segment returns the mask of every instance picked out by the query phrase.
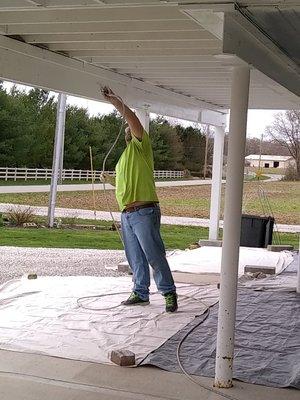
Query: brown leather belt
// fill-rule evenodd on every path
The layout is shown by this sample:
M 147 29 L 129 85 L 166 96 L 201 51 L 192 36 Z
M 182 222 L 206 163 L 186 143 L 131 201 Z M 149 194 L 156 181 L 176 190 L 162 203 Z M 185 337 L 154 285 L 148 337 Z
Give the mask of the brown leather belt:
M 123 212 L 127 212 L 129 213 L 137 211 L 140 209 L 154 207 L 158 207 L 158 203 L 156 203 L 152 202 L 154 203 L 141 204 L 143 205 L 129 207 L 123 210 Z

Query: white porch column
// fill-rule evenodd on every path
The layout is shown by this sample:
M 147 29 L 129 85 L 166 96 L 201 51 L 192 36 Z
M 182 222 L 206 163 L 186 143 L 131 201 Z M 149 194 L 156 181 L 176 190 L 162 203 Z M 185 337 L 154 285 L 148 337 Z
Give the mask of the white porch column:
M 136 114 L 140 121 L 146 132 L 149 133 L 149 126 L 150 118 L 150 114 L 148 110 L 149 109 L 143 108 L 145 109 L 136 109 Z
M 48 223 L 49 227 L 53 227 L 54 219 L 55 207 L 57 191 L 57 187 L 62 149 L 64 133 L 65 118 L 66 100 L 66 94 L 60 93 L 58 97 L 57 109 L 56 124 L 55 136 L 53 157 L 52 172 L 50 192 L 48 212 Z
M 212 177 L 211 194 L 210 211 L 209 234 L 209 240 L 217 240 L 219 232 L 220 206 L 221 202 L 222 175 L 223 165 L 223 155 L 224 141 L 225 131 L 224 127 L 217 127 L 216 125 L 214 136 L 213 162 L 212 169 Z
M 247 65 L 233 68 L 232 81 L 228 155 L 228 164 L 226 182 L 223 239 L 220 285 L 220 294 L 218 320 L 217 345 L 216 354 L 215 386 L 220 387 L 227 388 L 232 386 L 234 347 L 234 339 L 236 312 L 237 286 L 239 257 L 243 184 L 247 115 L 250 73 L 250 69 Z

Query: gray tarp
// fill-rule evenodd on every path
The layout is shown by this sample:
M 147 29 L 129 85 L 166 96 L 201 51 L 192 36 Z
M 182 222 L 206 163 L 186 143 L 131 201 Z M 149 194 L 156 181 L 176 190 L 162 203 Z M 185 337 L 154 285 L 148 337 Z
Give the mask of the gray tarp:
M 236 336 L 235 343 L 234 378 L 245 382 L 277 387 L 294 387 L 300 389 L 300 295 L 294 292 L 280 291 L 256 291 L 251 289 L 239 288 L 237 308 Z M 187 371 L 191 374 L 210 377 L 214 377 L 218 304 L 211 308 L 209 316 L 186 340 L 181 349 L 181 360 Z M 159 348 L 152 353 L 143 361 L 143 365 L 150 364 L 169 371 L 180 372 L 176 357 L 176 350 L 179 342 L 186 332 L 204 318 L 200 316 L 172 337 Z M 296 259 L 283 274 L 294 274 L 296 281 Z

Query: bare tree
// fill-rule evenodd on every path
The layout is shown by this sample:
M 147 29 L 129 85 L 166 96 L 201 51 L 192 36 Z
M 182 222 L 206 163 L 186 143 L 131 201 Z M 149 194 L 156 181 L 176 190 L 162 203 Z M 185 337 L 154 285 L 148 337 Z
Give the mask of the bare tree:
M 278 143 L 282 146 L 288 149 L 289 153 L 294 159 L 296 163 L 296 167 L 297 179 L 300 180 L 300 110 L 290 110 L 276 114 L 274 120 L 273 124 L 266 128 L 266 132 L 274 141 Z

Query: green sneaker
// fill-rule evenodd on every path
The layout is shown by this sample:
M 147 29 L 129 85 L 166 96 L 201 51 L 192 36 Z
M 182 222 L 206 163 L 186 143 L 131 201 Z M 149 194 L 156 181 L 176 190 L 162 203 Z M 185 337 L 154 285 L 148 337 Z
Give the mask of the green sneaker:
M 139 297 L 137 293 L 133 292 L 132 292 L 127 300 L 121 302 L 122 306 L 123 305 L 129 306 L 142 305 L 142 306 L 150 304 L 149 300 L 144 300 Z
M 166 305 L 166 312 L 174 312 L 178 309 L 177 296 L 176 292 L 171 292 L 164 294 Z

